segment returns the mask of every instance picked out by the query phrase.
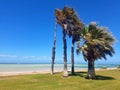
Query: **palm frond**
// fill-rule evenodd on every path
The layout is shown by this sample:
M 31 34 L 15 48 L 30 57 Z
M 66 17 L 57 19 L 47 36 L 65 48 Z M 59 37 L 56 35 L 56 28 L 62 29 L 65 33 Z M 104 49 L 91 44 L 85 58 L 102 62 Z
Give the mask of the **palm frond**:
M 104 58 L 105 60 L 107 59 L 106 55 L 113 56 L 113 55 L 115 52 L 112 46 L 112 44 L 113 44 L 115 40 L 113 36 L 112 37 L 111 33 L 109 33 L 108 29 L 104 27 L 98 27 L 98 24 L 94 22 L 90 23 L 90 25 L 85 27 L 81 33 L 82 34 L 80 34 L 85 41 L 84 45 L 80 48 L 83 48 L 79 50 L 82 50 L 83 58 L 84 56 L 85 61 L 88 60 L 96 60 Z

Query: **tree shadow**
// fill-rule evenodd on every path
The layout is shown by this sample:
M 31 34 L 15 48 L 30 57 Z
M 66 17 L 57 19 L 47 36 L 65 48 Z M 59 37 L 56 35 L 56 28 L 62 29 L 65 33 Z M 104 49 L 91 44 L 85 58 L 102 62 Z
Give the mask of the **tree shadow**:
M 115 78 L 107 76 L 96 75 L 96 79 L 93 80 L 114 80 Z M 75 72 L 75 74 L 71 75 L 73 74 L 69 74 L 69 76 L 77 76 L 82 77 L 86 79 L 88 78 L 86 78 L 87 76 L 87 72 Z
M 114 80 L 115 78 L 107 76 L 96 75 L 96 80 Z
M 82 72 L 84 71 L 80 72 L 76 72 L 73 74 L 69 74 L 69 76 L 74 76 L 85 77 L 87 73 L 88 72 Z

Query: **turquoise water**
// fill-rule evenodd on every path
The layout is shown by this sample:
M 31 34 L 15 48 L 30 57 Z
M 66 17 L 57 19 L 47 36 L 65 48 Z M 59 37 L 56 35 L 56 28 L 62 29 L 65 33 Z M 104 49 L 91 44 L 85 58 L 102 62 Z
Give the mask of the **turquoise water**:
M 14 72 L 29 71 L 50 71 L 51 67 L 51 64 L 0 64 L 0 72 Z M 103 68 L 101 67 L 114 68 L 118 66 L 119 65 L 114 65 L 110 64 L 106 65 L 108 64 L 97 64 L 96 63 L 95 68 Z M 87 64 L 75 64 L 75 69 L 78 70 L 83 69 L 87 69 Z M 62 72 L 63 68 L 63 64 L 55 64 L 55 70 L 61 70 Z M 68 70 L 72 69 L 71 68 L 71 64 L 68 64 Z

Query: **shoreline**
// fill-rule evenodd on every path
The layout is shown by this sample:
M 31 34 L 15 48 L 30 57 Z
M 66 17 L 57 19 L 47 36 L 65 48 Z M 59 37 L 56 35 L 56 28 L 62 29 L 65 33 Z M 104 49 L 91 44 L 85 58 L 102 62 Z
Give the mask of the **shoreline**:
M 49 70 L 45 70 L 43 71 L 26 71 L 12 72 L 0 72 L 0 76 L 10 76 L 23 75 L 36 74 L 50 74 L 52 72 Z M 96 68 L 95 71 L 108 70 L 113 70 L 118 68 L 108 68 L 106 69 Z M 76 69 L 75 72 L 86 71 L 87 73 L 87 69 L 85 68 L 81 68 L 83 69 Z M 55 70 L 55 73 L 59 72 L 63 72 L 63 70 Z M 70 71 L 69 69 L 68 71 Z

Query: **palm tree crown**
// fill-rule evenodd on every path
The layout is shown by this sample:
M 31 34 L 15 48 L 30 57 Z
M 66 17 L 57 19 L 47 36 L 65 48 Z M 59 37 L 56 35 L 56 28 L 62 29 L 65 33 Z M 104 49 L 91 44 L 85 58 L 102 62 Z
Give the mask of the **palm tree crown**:
M 72 8 L 68 7 L 64 7 L 62 10 L 56 9 L 55 14 L 56 18 L 56 22 L 61 26 L 63 27 L 63 28 L 66 32 L 69 37 L 73 36 L 74 38 L 75 36 L 76 42 L 79 37 L 78 32 L 79 31 L 81 31 L 83 27 L 84 24 L 82 22 L 78 17 L 78 15 L 77 15 L 75 10 Z
M 92 60 L 96 60 L 101 59 L 103 58 L 106 59 L 106 55 L 108 55 L 112 56 L 114 54 L 114 50 L 112 46 L 115 40 L 112 35 L 108 32 L 107 28 L 103 27 L 98 27 L 98 25 L 94 22 L 93 24 L 93 22 L 87 27 L 85 27 L 81 34 L 84 40 L 84 43 L 82 47 L 78 47 L 77 52 L 78 53 L 79 53 L 81 49 L 85 60 L 90 60 L 88 59 Z

